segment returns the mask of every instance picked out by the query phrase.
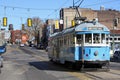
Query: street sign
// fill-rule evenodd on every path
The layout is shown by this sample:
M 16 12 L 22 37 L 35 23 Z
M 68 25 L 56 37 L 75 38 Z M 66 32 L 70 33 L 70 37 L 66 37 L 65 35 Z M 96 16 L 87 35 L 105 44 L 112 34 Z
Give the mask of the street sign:
M 10 31 L 5 31 L 5 35 L 4 38 L 6 39 L 10 39 L 11 34 Z

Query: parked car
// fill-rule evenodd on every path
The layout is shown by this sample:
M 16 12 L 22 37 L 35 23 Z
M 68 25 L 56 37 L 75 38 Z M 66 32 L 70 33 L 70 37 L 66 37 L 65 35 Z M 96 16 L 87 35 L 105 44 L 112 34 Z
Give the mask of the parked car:
M 29 41 L 28 44 L 29 42 L 29 47 L 33 47 L 34 46 L 33 41 Z
M 2 54 L 6 52 L 6 45 L 7 45 L 4 40 L 0 39 L 0 72 L 1 74 L 1 69 L 3 66 L 3 61 Z
M 45 49 L 45 47 L 43 43 L 39 43 L 38 45 L 37 43 L 37 48 L 40 49 Z

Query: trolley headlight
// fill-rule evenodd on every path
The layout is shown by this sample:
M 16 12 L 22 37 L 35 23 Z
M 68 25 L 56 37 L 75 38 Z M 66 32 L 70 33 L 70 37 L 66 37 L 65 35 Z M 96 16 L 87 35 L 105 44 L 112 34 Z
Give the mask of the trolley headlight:
M 94 54 L 94 56 L 97 56 L 98 55 L 98 51 L 95 51 Z
M 102 55 L 105 56 L 105 54 Z

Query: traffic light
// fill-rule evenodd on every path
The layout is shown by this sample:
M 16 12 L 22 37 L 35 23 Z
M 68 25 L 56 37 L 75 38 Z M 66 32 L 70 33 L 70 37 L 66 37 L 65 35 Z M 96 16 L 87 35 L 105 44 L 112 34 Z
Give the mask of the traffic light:
M 73 19 L 71 22 L 72 27 L 76 26 L 75 25 L 75 21 Z
M 3 26 L 7 26 L 7 17 L 3 17 Z
M 55 22 L 55 29 L 59 29 L 59 21 L 57 19 Z
M 29 18 L 28 17 L 27 22 L 28 27 L 31 27 L 32 25 L 32 20 L 33 19 Z
M 23 27 L 25 27 L 23 23 L 22 26 L 22 30 L 26 29 Z
M 9 30 L 13 30 L 13 24 L 9 24 Z

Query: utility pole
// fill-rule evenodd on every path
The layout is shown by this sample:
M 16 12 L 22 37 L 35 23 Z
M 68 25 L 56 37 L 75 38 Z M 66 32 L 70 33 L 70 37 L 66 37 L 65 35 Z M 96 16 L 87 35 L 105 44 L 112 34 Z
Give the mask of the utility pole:
M 73 1 L 73 9 L 75 7 L 74 4 L 74 0 Z
M 115 34 L 114 33 L 114 27 L 115 29 L 114 25 L 114 21 L 113 24 L 113 36 L 112 41 L 112 45 L 113 55 L 114 53 L 114 38 Z
M 114 18 L 113 21 L 113 39 L 112 40 L 113 44 L 112 45 L 113 53 L 114 55 L 114 50 L 115 46 L 114 48 L 115 44 L 114 38 L 115 36 L 115 32 L 114 34 L 115 30 L 114 32 L 116 26 L 117 29 L 117 27 L 119 22 L 119 18 Z

